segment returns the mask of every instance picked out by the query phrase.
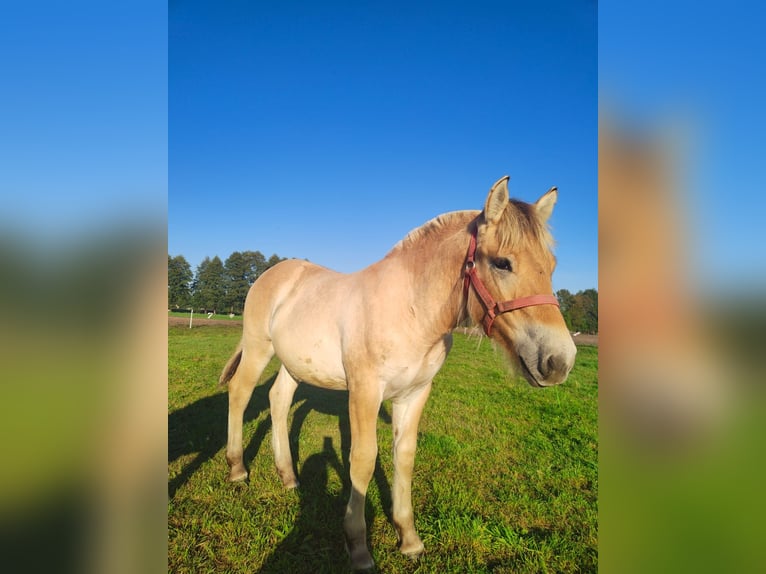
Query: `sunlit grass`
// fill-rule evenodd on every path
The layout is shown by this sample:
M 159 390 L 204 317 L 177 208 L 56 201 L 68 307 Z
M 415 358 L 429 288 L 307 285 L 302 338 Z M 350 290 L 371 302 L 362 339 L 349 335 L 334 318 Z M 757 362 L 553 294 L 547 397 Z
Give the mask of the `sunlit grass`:
M 371 549 L 380 572 L 580 572 L 597 570 L 597 348 L 580 347 L 576 367 L 563 387 L 535 390 L 509 373 L 504 357 L 488 342 L 456 334 L 453 351 L 434 382 L 434 389 L 421 421 L 413 489 L 416 524 L 427 551 L 417 563 L 404 558 L 396 549 L 396 535 L 390 519 L 392 473 L 390 404 L 384 403 L 378 420 L 379 462 L 368 492 L 367 517 Z M 342 519 L 348 491 L 348 436 L 347 394 L 300 386 L 293 406 L 290 437 L 301 486 L 297 491 L 284 491 L 275 471 L 271 451 L 267 391 L 279 364 L 274 360 L 266 370 L 245 415 L 244 444 L 250 479 L 246 485 L 225 482 L 226 391 L 216 386 L 220 371 L 239 340 L 239 325 L 169 329 L 169 570 L 178 572 L 342 572 L 348 569 L 342 534 Z

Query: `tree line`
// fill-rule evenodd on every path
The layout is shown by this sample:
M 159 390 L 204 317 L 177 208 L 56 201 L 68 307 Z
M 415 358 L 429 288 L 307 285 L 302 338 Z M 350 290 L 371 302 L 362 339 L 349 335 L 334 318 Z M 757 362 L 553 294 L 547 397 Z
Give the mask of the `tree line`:
M 597 290 L 592 288 L 582 291 L 578 291 L 575 295 L 566 289 L 562 289 L 556 292 L 556 296 L 559 302 L 561 312 L 570 331 L 594 334 L 598 332 L 598 294 Z
M 190 265 L 183 255 L 172 256 L 168 253 L 168 301 L 169 309 L 186 309 L 191 308 L 204 312 L 220 312 L 240 314 L 243 310 L 246 297 L 250 287 L 261 274 L 271 267 L 286 259 L 274 254 L 268 259 L 259 251 L 235 251 L 223 263 L 218 256 L 205 258 L 193 273 Z

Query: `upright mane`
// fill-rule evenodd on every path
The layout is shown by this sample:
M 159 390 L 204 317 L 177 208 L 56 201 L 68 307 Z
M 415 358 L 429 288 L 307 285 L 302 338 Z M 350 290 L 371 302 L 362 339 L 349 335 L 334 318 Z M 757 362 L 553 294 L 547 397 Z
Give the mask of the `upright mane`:
M 502 233 L 497 237 L 501 248 L 510 250 L 516 248 L 527 249 L 536 247 L 551 250 L 554 244 L 553 238 L 547 225 L 538 217 L 533 205 L 516 199 L 510 199 L 513 209 L 506 209 L 501 227 Z M 412 230 L 390 250 L 389 255 L 399 252 L 403 249 L 411 247 L 427 238 L 440 236 L 460 225 L 467 223 L 480 213 L 475 210 L 464 210 L 442 214 L 432 219 L 423 225 Z
M 457 225 L 466 223 L 478 215 L 479 212 L 475 210 L 464 210 L 462 211 L 449 212 L 438 216 L 411 231 L 391 249 L 388 255 L 390 255 L 412 246 L 427 238 L 443 235 L 446 231 L 454 229 Z
M 510 203 L 513 209 L 506 209 L 503 218 L 501 226 L 502 233 L 498 233 L 497 239 L 501 248 L 511 250 L 515 248 L 528 249 L 536 247 L 551 250 L 554 244 L 554 240 L 546 223 L 542 221 L 535 210 L 534 205 L 515 199 L 511 198 Z

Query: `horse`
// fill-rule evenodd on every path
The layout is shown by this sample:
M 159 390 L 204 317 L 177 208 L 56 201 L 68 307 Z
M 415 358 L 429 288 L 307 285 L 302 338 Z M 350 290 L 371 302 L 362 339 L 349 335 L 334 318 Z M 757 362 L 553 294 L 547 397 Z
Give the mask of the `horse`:
M 242 432 L 243 414 L 263 369 L 275 354 L 282 363 L 269 394 L 273 451 L 278 474 L 285 488 L 298 487 L 288 440 L 287 416 L 299 382 L 327 389 L 347 390 L 351 440 L 349 463 L 351 490 L 343 521 L 346 546 L 353 570 L 370 569 L 375 565 L 366 543 L 365 498 L 378 455 L 376 424 L 382 401 L 392 400 L 393 468 L 392 515 L 400 552 L 416 559 L 425 549 L 415 528 L 411 496 L 411 484 L 419 421 L 436 375 L 451 349 L 453 328 L 468 321 L 482 325 L 486 335 L 499 344 L 531 386 L 544 387 L 564 382 L 574 364 L 576 349 L 552 292 L 551 276 L 555 266 L 548 220 L 558 197 L 554 186 L 532 205 L 509 197 L 507 175 L 492 185 L 482 211 L 470 210 L 445 213 L 412 231 L 381 260 L 360 271 L 345 275 L 303 260 L 286 260 L 265 271 L 252 286 L 245 301 L 242 339 L 220 375 L 220 385 L 228 385 L 228 435 L 226 453 L 230 481 L 243 481 L 249 476 L 243 462 Z

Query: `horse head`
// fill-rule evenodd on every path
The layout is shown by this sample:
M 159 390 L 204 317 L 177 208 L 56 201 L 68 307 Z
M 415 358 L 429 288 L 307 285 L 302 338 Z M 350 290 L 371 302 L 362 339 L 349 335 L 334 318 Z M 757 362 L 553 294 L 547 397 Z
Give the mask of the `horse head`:
M 541 387 L 555 385 L 565 381 L 574 363 L 576 348 L 552 291 L 552 274 L 555 267 L 555 258 L 551 250 L 553 242 L 547 224 L 557 198 L 557 188 L 552 188 L 533 204 L 508 198 L 507 176 L 497 181 L 490 190 L 483 211 L 476 221 L 466 266 L 465 286 L 468 312 L 473 320 L 484 325 L 486 334 L 502 345 L 531 386 Z

